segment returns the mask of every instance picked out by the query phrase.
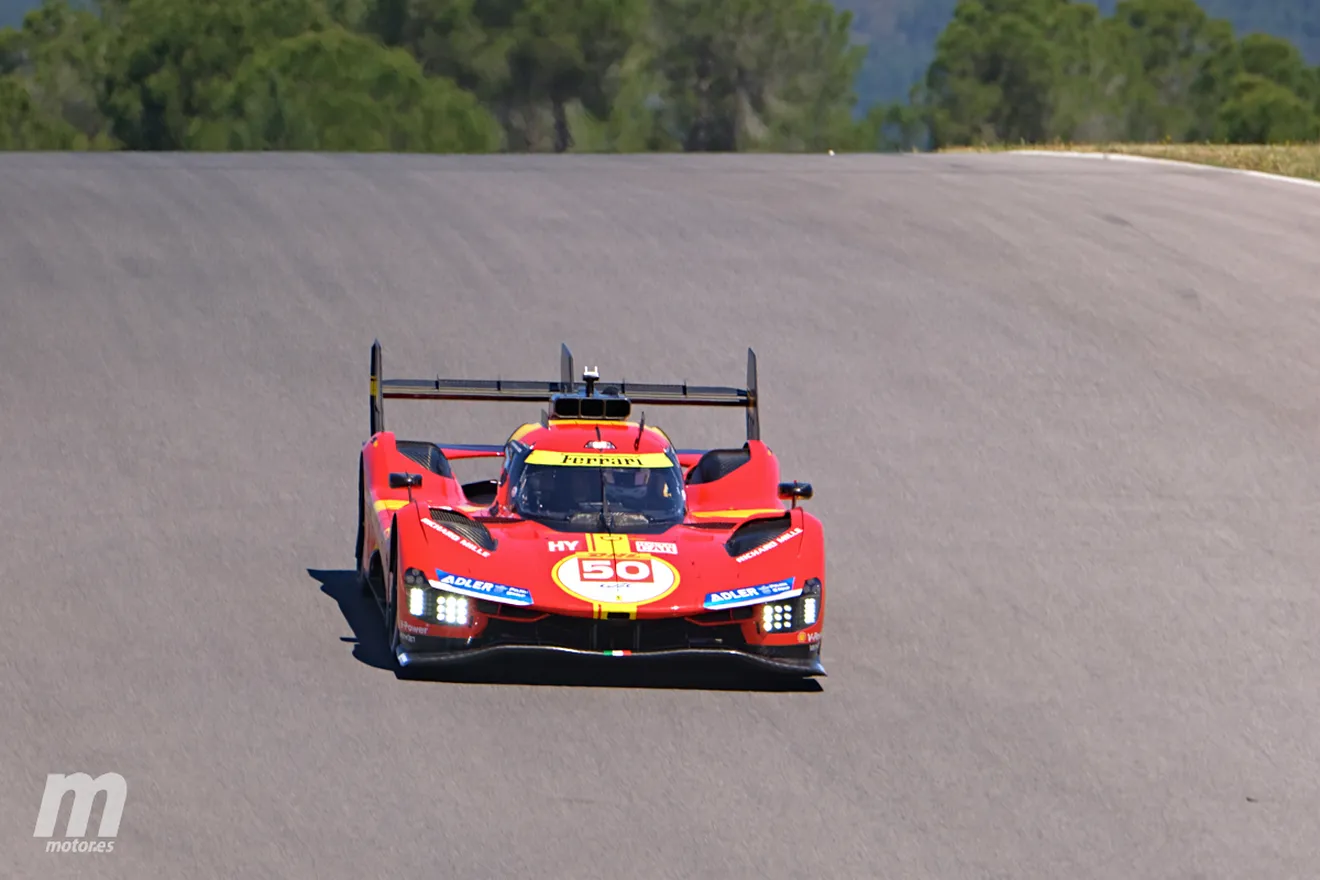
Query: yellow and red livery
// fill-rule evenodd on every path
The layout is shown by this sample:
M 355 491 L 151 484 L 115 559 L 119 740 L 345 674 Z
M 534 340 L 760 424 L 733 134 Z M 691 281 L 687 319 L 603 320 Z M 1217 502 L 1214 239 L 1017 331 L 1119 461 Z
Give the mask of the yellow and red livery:
M 820 656 L 825 604 L 825 554 L 821 522 L 797 504 L 813 495 L 809 483 L 782 482 L 777 458 L 760 439 L 755 354 L 749 348 L 747 388 L 602 382 L 592 369 L 577 382 L 568 346 L 562 346 L 559 381 L 384 379 L 379 342 L 372 346 L 370 436 L 360 450 L 357 572 L 384 612 L 392 656 L 399 667 L 462 663 L 510 652 L 550 652 L 611 657 L 660 658 L 703 655 L 741 660 L 767 670 L 802 676 L 825 675 Z M 521 425 L 501 444 L 466 444 L 400 439 L 383 424 L 385 398 L 543 403 L 539 420 Z M 662 430 L 632 416 L 637 406 L 738 406 L 746 409 L 747 438 L 740 448 L 677 449 Z M 452 462 L 479 457 L 503 459 L 497 479 L 463 483 L 454 475 Z

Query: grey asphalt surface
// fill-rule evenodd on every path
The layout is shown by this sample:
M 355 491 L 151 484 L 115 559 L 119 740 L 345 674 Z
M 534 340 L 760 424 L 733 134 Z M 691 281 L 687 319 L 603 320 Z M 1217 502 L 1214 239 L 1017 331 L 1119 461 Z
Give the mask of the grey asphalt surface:
M 653 878 L 1302 878 L 1320 871 L 1320 542 L 1320 191 L 1204 170 L 1017 156 L 728 157 L 41 156 L 0 155 L 0 555 L 6 599 L 0 622 L 0 875 L 28 878 Z M 366 432 L 368 346 L 379 336 L 387 375 L 554 378 L 560 341 L 608 377 L 740 383 L 748 344 L 760 354 L 764 434 L 791 477 L 812 481 L 829 538 L 826 679 L 808 687 L 749 690 L 693 674 L 587 680 L 572 668 L 480 681 L 403 682 L 381 668 L 382 626 L 352 587 L 356 454 Z M 50 855 L 32 834 L 47 772 L 121 772 L 130 791 L 114 853 Z M 538 407 L 391 402 L 387 424 L 401 434 L 462 442 L 497 440 Z M 665 412 L 663 424 L 681 446 L 742 442 L 739 415 Z

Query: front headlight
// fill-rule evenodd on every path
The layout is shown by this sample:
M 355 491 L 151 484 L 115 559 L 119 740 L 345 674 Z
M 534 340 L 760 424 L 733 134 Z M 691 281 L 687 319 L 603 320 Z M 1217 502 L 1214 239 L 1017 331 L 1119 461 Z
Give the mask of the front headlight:
M 785 602 L 763 605 L 762 628 L 766 632 L 789 631 L 793 629 L 794 608 L 795 602 Z
M 815 624 L 819 615 L 821 585 L 818 578 L 811 578 L 805 583 L 803 594 L 791 600 L 762 604 L 761 627 L 762 631 L 768 633 L 791 632 L 807 628 Z
M 431 621 L 443 626 L 467 626 L 471 621 L 471 600 L 467 597 L 431 587 L 424 573 L 414 568 L 405 571 L 404 581 L 407 592 L 407 605 L 409 614 L 420 619 Z

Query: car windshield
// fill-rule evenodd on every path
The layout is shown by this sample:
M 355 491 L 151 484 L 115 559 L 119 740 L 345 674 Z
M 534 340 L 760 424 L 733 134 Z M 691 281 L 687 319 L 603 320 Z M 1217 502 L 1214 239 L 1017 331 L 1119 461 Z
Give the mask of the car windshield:
M 681 474 L 677 461 L 656 453 L 665 462 L 663 467 L 624 467 L 527 463 L 521 470 L 511 500 L 519 513 L 527 517 L 592 528 L 603 520 L 611 528 L 621 525 L 648 525 L 681 521 L 686 513 Z

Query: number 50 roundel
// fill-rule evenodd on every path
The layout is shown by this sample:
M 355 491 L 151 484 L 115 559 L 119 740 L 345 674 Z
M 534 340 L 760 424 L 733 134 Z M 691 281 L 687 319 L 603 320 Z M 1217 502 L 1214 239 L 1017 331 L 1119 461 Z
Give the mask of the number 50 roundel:
M 631 554 L 617 558 L 599 556 L 588 553 L 577 553 L 560 559 L 552 569 L 552 579 L 568 593 L 593 604 L 608 603 L 641 604 L 661 599 L 678 587 L 679 573 L 669 562 L 647 555 Z

